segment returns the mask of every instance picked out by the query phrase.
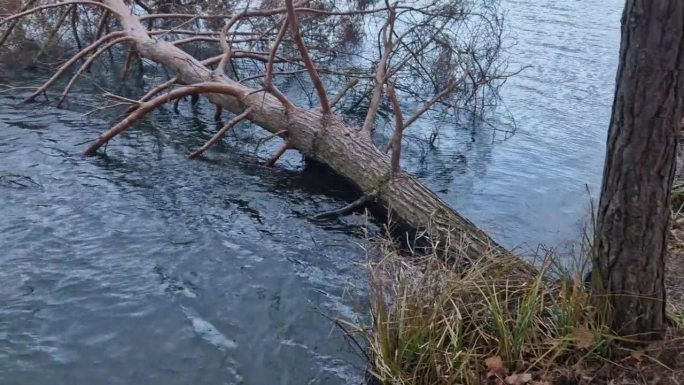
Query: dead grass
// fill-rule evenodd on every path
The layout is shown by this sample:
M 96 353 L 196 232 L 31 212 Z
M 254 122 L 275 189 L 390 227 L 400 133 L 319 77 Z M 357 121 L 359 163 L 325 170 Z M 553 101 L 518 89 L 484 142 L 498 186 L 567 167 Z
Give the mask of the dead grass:
M 537 275 L 524 280 L 493 273 L 498 268 L 488 257 L 464 269 L 455 267 L 436 256 L 409 255 L 389 241 L 382 239 L 375 242 L 368 254 L 377 258 L 368 265 L 370 281 L 370 325 L 341 323 L 365 350 L 369 363 L 370 383 L 389 385 L 484 384 L 535 385 L 568 384 L 684 384 L 684 335 L 674 326 L 665 340 L 646 346 L 626 348 L 624 342 L 630 342 L 615 336 L 607 326 L 605 314 L 595 306 L 592 292 L 584 283 L 581 258 L 569 269 L 562 266 L 552 252 L 543 253 L 536 262 L 541 267 Z M 682 307 L 676 302 L 669 306 L 672 320 L 682 320 Z
M 669 244 L 669 257 L 667 265 L 666 284 L 668 291 L 668 304 L 673 320 L 678 323 L 681 327 L 684 327 L 684 183 L 679 183 L 674 187 L 672 196 L 673 216 L 671 230 L 671 236 Z

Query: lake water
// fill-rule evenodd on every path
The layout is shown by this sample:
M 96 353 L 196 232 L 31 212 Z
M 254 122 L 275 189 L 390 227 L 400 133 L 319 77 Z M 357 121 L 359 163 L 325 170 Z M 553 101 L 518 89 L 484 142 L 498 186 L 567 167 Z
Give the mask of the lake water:
M 365 286 L 362 249 L 362 216 L 322 223 L 311 220 L 313 214 L 341 206 L 352 196 L 332 177 L 300 164 L 298 154 L 289 154 L 277 169 L 266 169 L 252 149 L 257 140 L 246 126 L 209 153 L 206 160 L 190 162 L 185 157 L 212 135 L 215 128 L 208 107 L 184 108 L 182 114 L 159 113 L 110 145 L 105 156 L 82 158 L 83 143 L 107 128 L 114 117 L 87 118 L 80 112 L 54 109 L 48 104 L 22 105 L 18 94 L 0 96 L 0 384 L 347 384 L 359 383 L 364 364 L 341 335 L 321 314 L 353 318 L 361 300 L 349 293 Z M 595 195 L 599 189 L 619 43 L 619 19 L 624 1 L 505 0 L 510 29 L 518 44 L 510 49 L 511 69 L 531 66 L 504 86 L 502 116 L 514 116 L 518 130 L 510 139 L 487 130 L 444 130 L 437 149 L 425 152 L 418 162 L 407 162 L 407 167 L 461 212 L 508 247 L 545 243 L 554 246 L 576 238 L 590 200 L 585 185 Z M 73 97 L 82 104 L 99 103 L 92 94 L 82 93 Z

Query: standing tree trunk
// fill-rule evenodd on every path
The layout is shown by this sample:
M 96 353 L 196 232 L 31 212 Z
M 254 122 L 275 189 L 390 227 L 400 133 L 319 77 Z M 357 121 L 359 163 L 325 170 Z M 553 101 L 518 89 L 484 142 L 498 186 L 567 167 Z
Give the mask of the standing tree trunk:
M 684 0 L 627 0 L 622 20 L 622 41 L 612 117 L 608 138 L 606 160 L 595 237 L 595 256 L 600 279 L 595 280 L 595 285 L 606 292 L 614 330 L 623 335 L 638 335 L 640 339 L 654 338 L 665 328 L 665 297 L 664 276 L 670 215 L 670 194 L 675 170 L 677 141 L 684 111 Z

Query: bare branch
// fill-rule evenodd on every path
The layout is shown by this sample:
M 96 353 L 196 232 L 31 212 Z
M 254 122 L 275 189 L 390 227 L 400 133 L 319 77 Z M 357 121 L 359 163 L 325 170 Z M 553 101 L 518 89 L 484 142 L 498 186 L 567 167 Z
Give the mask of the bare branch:
M 142 103 L 147 101 L 159 93 L 173 86 L 179 82 L 178 76 L 176 76 L 157 86 L 152 89 L 138 101 Z M 202 64 L 207 65 L 212 64 L 219 61 L 224 55 L 220 55 L 215 57 L 206 59 L 201 62 Z M 126 113 L 130 113 L 133 112 L 134 108 L 129 108 Z M 217 109 L 218 118 L 215 117 L 216 121 L 220 119 L 220 114 Z
M 278 137 L 285 138 L 288 131 L 287 129 L 284 129 L 271 134 L 266 137 L 259 140 L 255 148 L 255 152 L 258 152 L 259 147 L 263 144 L 274 138 Z
M 124 68 L 122 72 L 121 79 L 121 83 L 126 83 L 128 79 L 130 68 L 136 55 L 135 49 L 134 47 L 130 47 L 124 61 Z
M 114 38 L 120 38 L 126 34 L 123 32 L 113 32 L 106 35 L 96 41 L 73 56 L 58 69 L 53 76 L 40 87 L 31 95 L 24 100 L 24 102 L 32 102 L 36 97 L 44 92 L 55 82 L 75 63 L 91 51 L 95 49 L 108 40 Z
M 387 87 L 387 93 L 394 111 L 395 119 L 395 126 L 394 133 L 388 148 L 391 148 L 392 152 L 390 166 L 391 164 L 391 169 L 392 175 L 397 175 L 400 170 L 401 144 L 403 133 L 405 127 L 401 110 L 400 104 L 397 98 L 394 85 L 391 82 Z
M 377 8 L 365 10 L 335 11 L 330 11 L 322 9 L 299 7 L 297 4 L 294 9 L 295 13 L 303 14 L 307 13 L 328 16 L 363 15 L 386 12 L 389 8 Z M 182 19 L 187 18 L 210 19 L 228 19 L 234 15 L 205 15 L 177 13 L 158 13 L 138 17 L 142 21 L 152 19 Z M 286 13 L 287 7 L 279 7 L 281 8 L 261 9 L 248 9 L 238 12 L 247 17 L 268 17 Z M 415 10 L 420 11 L 418 8 L 399 6 L 395 9 Z
M 372 192 L 369 194 L 364 194 L 359 198 L 347 205 L 339 209 L 329 211 L 320 213 L 314 216 L 316 220 L 333 217 L 337 217 L 346 215 L 350 213 L 354 210 L 365 205 L 367 203 L 375 198 L 376 192 Z
M 365 120 L 360 132 L 366 135 L 370 135 L 374 127 L 378 109 L 379 109 L 384 84 L 386 80 L 386 76 L 388 60 L 393 48 L 392 40 L 392 36 L 388 31 L 393 29 L 393 27 L 395 20 L 395 13 L 393 9 L 390 9 L 387 21 L 382 29 L 382 34 L 385 36 L 384 41 L 384 45 L 380 60 L 377 66 L 375 76 L 375 84 L 372 93 L 371 100 Z
M 4 44 L 11 34 L 14 29 L 18 23 L 20 17 L 16 17 L 12 22 L 0 38 L 0 46 L 4 45 Z M 33 6 L 37 0 L 29 0 L 25 6 L 21 8 L 21 12 L 23 12 L 27 10 Z M 0 25 L 2 24 L 0 21 Z
M 242 15 L 243 14 L 236 14 L 227 22 L 221 31 L 219 41 L 224 54 L 215 71 L 218 74 L 224 74 L 226 65 L 228 63 L 231 61 L 232 51 L 232 42 L 229 42 L 227 36 L 229 31 Z
M 59 30 L 66 19 L 67 16 L 72 12 L 76 5 L 74 4 L 69 7 L 62 12 L 59 19 L 56 24 L 48 34 L 47 38 L 34 58 L 34 63 L 42 56 L 45 50 L 53 40 L 55 36 Z
M 265 165 L 267 167 L 271 168 L 275 166 L 275 164 L 279 159 L 287 150 L 292 148 L 291 144 L 287 141 L 285 141 L 272 157 L 269 160 Z
M 102 106 L 94 108 L 84 113 L 84 116 L 89 116 L 101 111 L 108 109 L 117 108 L 126 105 L 128 105 L 128 103 L 121 102 L 117 102 L 117 103 Z
M 189 156 L 189 159 L 193 160 L 198 158 L 200 156 L 209 148 L 219 140 L 225 133 L 236 125 L 243 120 L 247 118 L 252 111 L 252 108 L 250 107 L 243 112 L 232 119 L 225 125 L 208 141 L 201 147 Z
M 74 5 L 72 8 L 71 26 L 73 37 L 79 51 L 82 50 L 82 45 L 78 32 L 78 22 L 79 20 L 78 5 Z M 1 43 L 0 43 L 1 46 L 3 44 Z
M 221 120 L 223 109 L 220 105 L 215 105 L 215 107 L 214 120 L 217 122 L 221 122 Z
M 292 35 L 299 51 L 300 55 L 303 60 L 318 96 L 323 113 L 328 115 L 330 112 L 330 106 L 325 88 L 322 82 L 314 64 L 308 52 L 308 50 L 300 32 L 297 18 L 294 7 L 293 0 L 285 0 L 286 7 L 288 11 L 288 19 Z
M 230 95 L 239 99 L 244 96 L 244 90 L 228 84 L 213 82 L 204 82 L 181 88 L 172 91 L 167 94 L 157 97 L 151 100 L 140 104 L 138 108 L 116 125 L 103 134 L 86 149 L 85 155 L 94 155 L 100 147 L 125 130 L 148 113 L 153 110 L 168 102 L 185 96 L 202 93 L 220 93 Z
M 156 95 L 166 89 L 175 85 L 178 81 L 178 77 L 176 76 L 161 84 L 160 84 L 152 89 L 139 100 L 140 103 L 145 102 L 149 100 Z M 126 111 L 127 114 L 134 111 L 135 107 L 133 107 Z
M 271 72 L 271 75 L 275 77 L 275 76 L 288 75 L 292 76 L 301 73 L 306 72 L 306 68 L 301 70 L 287 71 L 277 71 Z M 268 74 L 257 74 L 242 79 L 238 82 L 243 83 L 244 83 L 248 81 L 257 79 L 268 76 L 266 75 Z
M 107 92 L 102 96 L 105 98 L 119 101 L 119 102 L 132 105 L 136 108 L 140 106 L 141 102 L 137 100 L 131 99 L 118 95 Z
M 89 68 L 94 61 L 96 59 L 104 52 L 113 46 L 119 43 L 132 40 L 132 38 L 128 36 L 122 36 L 124 37 L 117 38 L 106 44 L 88 58 L 72 77 L 60 96 L 60 97 L 57 103 L 57 107 L 60 107 L 66 98 L 66 97 L 80 75 Z
M 423 105 L 420 110 L 413 114 L 404 124 L 404 129 L 412 124 L 434 105 L 437 102 L 450 93 L 457 85 L 463 81 L 463 78 L 457 82 L 451 81 L 447 86 L 447 87 L 437 94 Z
M 95 1 L 83 0 L 69 0 L 67 1 L 59 2 L 40 6 L 28 9 L 24 11 L 15 14 L 6 18 L 0 20 L 0 26 L 12 21 L 19 19 L 43 10 L 60 7 L 69 6 L 75 4 L 92 5 L 112 11 L 112 8 L 104 4 Z
M 273 65 L 277 50 L 288 28 L 288 19 L 283 19 L 281 26 L 270 53 L 266 67 L 266 74 L 264 82 L 264 90 L 274 95 L 283 105 L 287 111 L 291 110 L 293 106 L 289 100 L 273 83 Z
M 343 97 L 347 94 L 347 92 L 357 85 L 359 81 L 356 77 L 349 82 L 336 94 L 331 103 L 331 107 L 333 107 L 338 103 L 340 102 Z
M 101 15 L 99 19 L 95 34 L 95 39 L 99 39 L 102 35 L 109 20 L 110 12 L 106 11 L 104 11 Z

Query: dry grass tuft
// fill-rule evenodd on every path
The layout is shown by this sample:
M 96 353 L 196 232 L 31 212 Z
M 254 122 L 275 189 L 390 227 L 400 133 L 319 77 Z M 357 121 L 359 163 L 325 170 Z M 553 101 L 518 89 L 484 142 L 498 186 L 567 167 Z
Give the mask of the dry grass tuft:
M 547 251 L 535 264 L 540 267 L 538 274 L 527 279 L 516 278 L 491 273 L 498 270 L 490 258 L 484 258 L 463 270 L 435 256 L 406 255 L 390 241 L 378 240 L 370 254 L 380 257 L 368 265 L 370 281 L 370 325 L 363 326 L 344 323 L 345 327 L 366 350 L 373 383 L 392 385 L 480 384 L 538 385 L 569 384 L 623 384 L 684 384 L 684 372 L 677 372 L 672 366 L 678 362 L 664 361 L 662 357 L 677 357 L 684 340 L 673 335 L 668 341 L 634 350 L 621 347 L 620 341 L 607 326 L 605 314 L 594 305 L 595 299 L 583 279 L 584 273 L 577 263 L 572 270 L 564 268 L 553 253 Z

